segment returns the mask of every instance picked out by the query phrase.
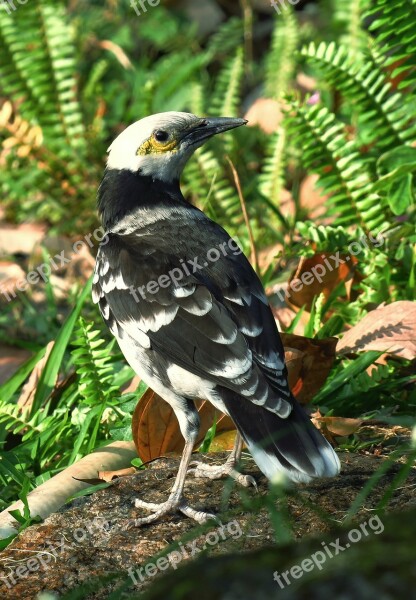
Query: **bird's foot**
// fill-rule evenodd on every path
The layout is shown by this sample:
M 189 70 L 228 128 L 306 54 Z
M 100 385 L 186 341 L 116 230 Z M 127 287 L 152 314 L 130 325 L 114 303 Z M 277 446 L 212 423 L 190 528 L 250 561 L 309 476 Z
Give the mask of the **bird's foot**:
M 135 499 L 135 507 L 153 512 L 149 516 L 136 519 L 134 525 L 139 526 L 151 523 L 163 516 L 169 513 L 180 511 L 190 518 L 201 524 L 205 523 L 210 520 L 214 520 L 218 521 L 218 518 L 213 514 L 202 511 L 199 511 L 191 507 L 186 500 L 183 495 L 173 493 L 166 502 L 157 504 L 153 503 L 145 502 L 139 499 Z
M 222 465 L 209 465 L 199 462 L 194 462 L 190 463 L 191 469 L 188 470 L 188 474 L 193 473 L 196 478 L 207 478 L 211 480 L 220 479 L 224 478 L 228 476 L 235 480 L 236 482 L 245 487 L 249 487 L 253 486 L 257 489 L 257 484 L 255 480 L 252 476 L 243 474 L 239 472 L 235 469 L 235 463 L 230 461 Z

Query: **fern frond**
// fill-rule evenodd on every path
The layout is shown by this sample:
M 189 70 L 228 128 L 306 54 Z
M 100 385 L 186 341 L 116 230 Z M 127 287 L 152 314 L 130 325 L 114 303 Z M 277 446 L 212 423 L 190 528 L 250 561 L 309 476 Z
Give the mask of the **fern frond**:
M 214 153 L 210 149 L 202 148 L 196 151 L 194 156 L 190 161 L 184 173 L 184 183 L 185 193 L 192 195 L 196 201 L 202 204 L 203 209 L 213 218 L 221 220 L 226 223 L 231 234 L 235 234 L 238 226 L 241 221 L 241 210 L 240 201 L 236 191 L 227 178 L 223 167 Z
M 227 56 L 242 44 L 244 31 L 243 20 L 237 17 L 232 17 L 223 23 L 218 30 L 211 37 L 208 43 L 206 51 L 207 56 L 210 62 L 219 55 L 223 55 Z
M 45 138 L 58 154 L 65 156 L 69 154 L 68 147 L 75 149 L 78 153 L 86 150 L 85 132 L 80 107 L 76 96 L 75 61 L 75 52 L 73 42 L 73 33 L 67 19 L 65 9 L 62 3 L 49 0 L 34 0 L 9 15 L 4 9 L 0 13 L 0 75 L 5 93 L 12 100 L 18 100 L 22 117 L 33 124 L 41 126 Z
M 358 228 L 354 230 L 354 234 L 345 227 L 340 226 L 317 225 L 310 221 L 306 222 L 296 222 L 296 229 L 302 237 L 303 241 L 308 241 L 313 243 L 313 250 L 311 252 L 316 253 L 322 251 L 333 251 L 342 249 L 348 246 L 349 242 L 357 240 L 366 233 Z
M 332 211 L 339 215 L 338 223 L 342 225 L 359 224 L 366 231 L 378 230 L 385 220 L 384 210 L 389 212 L 385 202 L 372 190 L 373 186 L 370 175 L 365 166 L 354 141 L 348 140 L 345 134 L 344 127 L 328 109 L 319 105 L 309 107 L 295 102 L 290 102 L 291 112 L 287 118 L 288 134 L 297 146 L 302 149 L 302 162 L 305 167 L 319 175 L 319 184 L 326 193 L 330 194 L 329 202 L 332 206 Z
M 114 395 L 117 389 L 112 383 L 114 375 L 111 363 L 111 355 L 108 347 L 103 339 L 99 338 L 100 332 L 93 329 L 94 323 L 86 323 L 84 319 L 80 317 L 77 332 L 77 336 L 73 343 L 78 348 L 72 351 L 76 370 L 80 378 L 79 391 L 82 396 L 88 404 L 93 405 L 103 404 Z
M 295 54 L 298 45 L 299 37 L 299 28 L 296 17 L 291 7 L 287 7 L 282 10 L 282 14 L 275 17 L 275 23 L 273 33 L 271 49 L 267 57 L 266 65 L 265 88 L 265 93 L 268 98 L 280 99 L 283 94 L 287 92 L 289 83 L 293 76 L 296 63 Z
M 226 63 L 217 78 L 213 94 L 210 101 L 209 114 L 213 116 L 228 116 L 232 117 L 238 115 L 238 108 L 240 104 L 240 93 L 244 72 L 244 57 L 242 48 L 239 47 L 234 57 Z
M 202 84 L 196 81 L 192 86 L 190 100 L 190 109 L 193 114 L 200 115 L 205 115 L 205 101 L 204 88 Z
M 337 395 L 338 402 L 361 393 L 370 391 L 370 390 L 379 386 L 382 382 L 391 377 L 390 369 L 388 365 L 374 363 L 372 366 L 372 370 L 370 374 L 366 371 L 359 373 L 347 383 L 343 387 L 341 391 Z
M 207 64 L 207 56 L 203 53 L 194 55 L 190 59 L 188 52 L 178 52 L 164 57 L 157 62 L 155 67 L 152 71 L 151 83 L 153 92 L 152 99 L 151 112 L 157 113 L 166 110 L 166 106 L 170 106 L 170 110 L 179 110 L 186 102 L 189 95 L 189 86 L 191 85 L 194 74 L 200 71 Z
M 279 207 L 282 189 L 284 188 L 285 176 L 286 134 L 284 127 L 280 127 L 277 132 L 270 136 L 266 148 L 266 155 L 258 181 L 259 191 L 275 205 Z
M 339 41 L 347 47 L 357 60 L 361 62 L 363 55 L 363 51 L 367 49 L 369 40 L 368 35 L 364 30 L 362 25 L 364 12 L 369 8 L 372 0 L 332 0 L 333 19 L 335 23 L 341 24 L 343 31 Z
M 377 143 L 378 148 L 384 151 L 397 145 L 414 139 L 416 135 L 416 125 L 411 119 L 401 94 L 393 93 L 392 88 L 384 73 L 370 54 L 366 55 L 364 65 L 358 65 L 355 56 L 345 46 L 338 46 L 334 43 L 327 44 L 323 42 L 318 46 L 313 43 L 301 49 L 301 55 L 307 58 L 309 62 L 318 66 L 325 76 L 325 80 L 333 87 L 347 98 L 352 111 L 356 108 L 359 116 L 359 123 L 365 126 L 369 143 Z
M 393 78 L 399 77 L 403 79 L 399 84 L 399 88 L 415 84 L 416 78 L 415 58 L 416 50 L 416 30 L 415 26 L 416 18 L 416 0 L 375 0 L 371 9 L 367 12 L 366 17 L 373 20 L 368 29 L 375 35 L 378 45 L 386 58 L 385 65 L 395 65 L 392 75 Z
M 238 116 L 239 108 L 241 104 L 241 99 L 240 95 L 244 74 L 244 55 L 243 48 L 239 48 L 233 58 L 226 63 L 217 78 L 214 90 L 209 105 L 208 114 L 214 116 L 221 116 L 234 117 Z M 224 153 L 228 154 L 232 153 L 236 145 L 236 139 L 234 135 L 229 134 L 225 134 L 217 144 L 222 148 Z
M 0 406 L 0 423 L 6 431 L 9 431 L 17 435 L 23 431 L 39 432 L 39 430 L 36 426 L 36 422 L 38 418 L 36 415 L 31 418 L 26 418 L 30 416 L 30 409 L 22 410 L 22 407 L 16 404 L 8 403 L 2 403 Z
M 12 103 L 7 100 L 0 110 L 0 132 L 5 131 L 7 137 L 3 140 L 2 145 L 3 149 L 0 153 L 0 164 L 5 165 L 6 156 L 9 154 L 11 148 L 17 148 L 16 155 L 20 158 L 26 157 L 33 152 L 33 150 L 40 147 L 43 141 L 43 135 L 40 127 L 32 125 L 14 113 Z

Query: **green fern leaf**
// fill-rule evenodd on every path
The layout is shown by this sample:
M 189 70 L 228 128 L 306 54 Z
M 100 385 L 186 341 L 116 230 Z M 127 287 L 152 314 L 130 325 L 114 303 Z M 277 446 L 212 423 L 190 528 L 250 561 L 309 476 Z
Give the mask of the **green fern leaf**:
M 389 214 L 387 203 L 374 193 L 371 179 L 354 141 L 348 140 L 345 134 L 344 127 L 328 109 L 319 105 L 307 106 L 294 102 L 289 102 L 291 111 L 287 118 L 288 134 L 297 146 L 302 149 L 302 162 L 305 167 L 319 175 L 319 184 L 330 197 L 329 202 L 338 218 L 339 225 L 359 224 L 366 232 L 379 229 L 385 221 L 384 209 Z
M 272 40 L 271 50 L 268 55 L 266 63 L 265 93 L 268 98 L 280 99 L 283 94 L 287 92 L 289 83 L 293 76 L 296 64 L 295 53 L 298 45 L 299 35 L 299 27 L 293 11 L 290 7 L 286 7 L 280 15 L 276 16 Z

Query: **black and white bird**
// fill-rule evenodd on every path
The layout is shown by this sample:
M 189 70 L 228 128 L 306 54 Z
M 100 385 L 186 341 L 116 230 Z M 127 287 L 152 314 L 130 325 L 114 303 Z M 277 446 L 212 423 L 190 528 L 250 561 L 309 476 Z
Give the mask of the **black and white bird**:
M 190 113 L 166 112 L 147 117 L 126 128 L 110 146 L 107 165 L 98 193 L 98 209 L 107 235 L 99 248 L 93 282 L 93 298 L 128 362 L 139 376 L 172 407 L 177 417 L 185 445 L 175 482 L 166 503 L 155 504 L 136 499 L 136 505 L 152 513 L 138 520 L 138 524 L 150 523 L 167 512 L 178 510 L 201 522 L 213 516 L 190 507 L 182 493 L 199 427 L 199 420 L 193 399 L 205 399 L 233 419 L 239 433 L 234 449 L 225 464 L 219 468 L 198 463 L 192 471 L 198 477 L 217 478 L 228 474 L 244 485 L 251 485 L 252 478 L 238 473 L 235 468 L 241 454 L 243 439 L 262 473 L 271 480 L 283 471 L 293 481 L 306 482 L 315 477 L 334 476 L 341 470 L 338 457 L 330 445 L 312 424 L 288 387 L 283 346 L 262 285 L 247 259 L 226 231 L 183 198 L 179 181 L 183 168 L 195 150 L 214 135 L 244 125 L 247 121 L 236 118 L 200 118 Z

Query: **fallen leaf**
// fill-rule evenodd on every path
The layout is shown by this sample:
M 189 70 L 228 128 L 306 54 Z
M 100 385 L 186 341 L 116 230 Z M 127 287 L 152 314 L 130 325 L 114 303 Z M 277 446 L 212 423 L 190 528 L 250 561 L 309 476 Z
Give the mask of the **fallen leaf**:
M 123 394 L 132 393 L 136 392 L 137 389 L 141 381 L 141 379 L 139 376 L 135 375 L 130 381 L 123 386 L 122 386 L 121 390 Z
M 271 308 L 279 329 L 279 332 L 282 328 L 286 329 L 289 328 L 293 321 L 296 316 L 296 312 L 288 306 L 272 306 Z M 297 324 L 294 330 L 294 333 L 300 333 L 304 331 L 304 323 L 299 323 L 301 324 Z M 268 298 L 272 301 L 274 299 Z
M 136 473 L 138 470 L 134 467 L 130 467 L 112 471 L 98 471 L 97 476 L 98 474 L 98 479 L 102 482 L 110 482 L 117 478 L 129 476 Z
M 234 428 L 234 430 L 228 431 L 215 436 L 210 446 L 209 451 L 212 452 L 219 452 L 230 451 L 233 449 L 236 437 L 237 432 Z
M 337 345 L 338 339 L 333 337 L 324 339 L 312 339 L 297 335 L 281 333 L 281 337 L 285 350 L 285 357 L 288 370 L 289 385 L 294 395 L 299 402 L 303 404 L 310 402 L 326 381 L 335 359 L 335 350 Z
M 337 417 L 326 417 L 322 416 L 316 417 L 312 416 L 312 421 L 318 429 L 326 429 L 332 434 L 343 437 L 348 436 L 354 433 L 359 429 L 363 422 L 361 419 Z
M 308 218 L 315 221 L 318 220 L 320 224 L 330 225 L 334 221 L 334 217 L 328 216 L 327 204 L 328 196 L 324 193 L 322 189 L 317 186 L 320 177 L 314 173 L 305 177 L 300 186 L 299 193 L 299 203 L 302 208 L 306 210 L 308 214 Z
M 416 302 L 406 301 L 400 301 L 388 305 L 382 306 L 370 312 L 354 327 L 345 333 L 338 346 L 338 351 L 345 353 L 374 350 L 382 351 L 405 359 L 412 360 L 416 358 Z
M 258 255 L 258 265 L 261 272 L 265 272 L 271 265 L 276 263 L 276 257 L 283 253 L 283 244 L 277 243 L 259 250 Z
M 345 437 L 355 433 L 361 426 L 364 420 L 351 418 L 335 417 L 326 417 L 322 416 L 319 409 L 311 415 L 311 421 L 321 432 L 324 436 L 332 445 L 336 446 L 337 442 L 334 436 Z
M 315 297 L 321 294 L 327 299 L 335 288 L 342 282 L 346 282 L 350 279 L 351 285 L 355 274 L 355 266 L 358 261 L 354 256 L 337 254 L 323 253 L 319 253 L 310 258 L 303 258 L 300 262 L 297 269 L 290 279 L 289 284 L 289 300 L 291 304 L 300 308 L 306 305 L 306 309 L 309 313 Z M 340 261 L 344 262 L 337 264 Z
M 34 399 L 38 383 L 40 377 L 54 345 L 54 341 L 50 341 L 47 345 L 45 354 L 41 360 L 37 363 L 30 376 L 27 382 L 22 389 L 21 393 L 17 401 L 17 403 L 21 409 L 29 409 L 30 411 Z
M 170 452 L 181 454 L 184 447 L 184 439 L 180 431 L 175 413 L 167 402 L 149 388 L 139 401 L 134 412 L 132 422 L 132 430 L 134 442 L 138 453 L 141 459 L 146 462 Z M 213 423 L 216 414 L 217 418 L 216 428 L 218 432 L 236 429 L 230 418 L 216 410 L 212 404 L 206 401 L 195 400 L 199 414 L 201 423 L 196 446 L 202 442 L 206 433 Z

